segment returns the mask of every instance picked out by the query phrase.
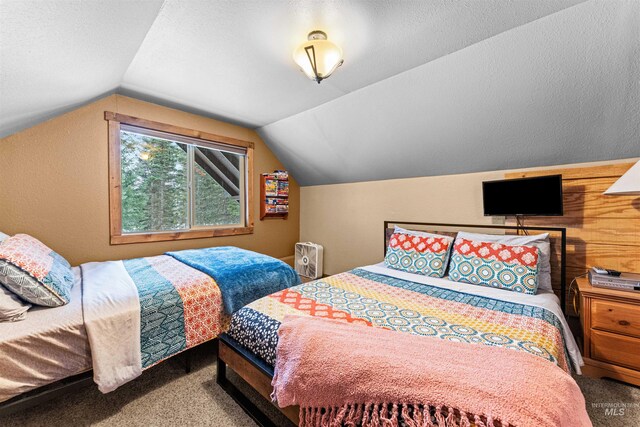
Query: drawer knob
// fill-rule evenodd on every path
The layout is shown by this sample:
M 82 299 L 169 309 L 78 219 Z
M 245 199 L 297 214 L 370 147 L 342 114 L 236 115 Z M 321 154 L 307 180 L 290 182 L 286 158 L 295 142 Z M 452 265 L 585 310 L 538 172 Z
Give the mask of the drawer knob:
M 619 325 L 624 326 L 629 326 L 630 324 L 631 323 L 625 320 L 621 320 L 617 323 L 619 323 Z

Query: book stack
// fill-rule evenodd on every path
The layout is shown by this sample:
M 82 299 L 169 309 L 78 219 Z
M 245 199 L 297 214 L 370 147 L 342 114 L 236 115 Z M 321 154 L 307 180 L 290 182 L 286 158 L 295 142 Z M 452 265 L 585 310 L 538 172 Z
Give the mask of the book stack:
M 277 170 L 272 173 L 263 173 L 261 181 L 262 185 L 261 191 L 262 197 L 261 220 L 265 217 L 287 217 L 289 210 L 289 189 L 288 172 Z

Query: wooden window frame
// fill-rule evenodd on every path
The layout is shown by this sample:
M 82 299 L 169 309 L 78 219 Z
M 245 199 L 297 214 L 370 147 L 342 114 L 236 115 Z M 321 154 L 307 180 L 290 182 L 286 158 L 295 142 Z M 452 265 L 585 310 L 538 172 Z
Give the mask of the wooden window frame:
M 109 197 L 110 245 L 152 242 L 169 241 L 249 234 L 253 233 L 254 226 L 253 199 L 253 160 L 254 142 L 247 141 L 176 126 L 107 111 L 105 111 L 105 119 L 108 123 L 109 135 L 108 133 Z M 121 124 L 193 138 L 201 140 L 204 146 L 209 142 L 244 148 L 246 153 L 245 194 L 244 226 L 199 228 L 193 230 L 134 233 L 122 233 L 122 226 L 121 155 L 120 136 Z

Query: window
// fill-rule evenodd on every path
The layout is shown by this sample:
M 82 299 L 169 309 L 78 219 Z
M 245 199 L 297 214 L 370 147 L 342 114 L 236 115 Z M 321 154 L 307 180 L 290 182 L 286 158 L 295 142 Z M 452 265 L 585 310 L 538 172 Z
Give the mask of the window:
M 183 239 L 252 233 L 253 227 L 249 198 L 251 187 L 250 172 L 252 168 L 253 143 L 158 123 L 107 112 L 104 117 L 109 120 L 110 136 L 110 200 L 111 244 Z

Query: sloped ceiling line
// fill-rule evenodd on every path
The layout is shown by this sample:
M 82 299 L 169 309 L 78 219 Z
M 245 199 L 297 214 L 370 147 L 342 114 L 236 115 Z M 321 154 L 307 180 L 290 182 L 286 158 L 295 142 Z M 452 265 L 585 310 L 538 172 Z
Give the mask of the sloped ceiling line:
M 260 128 L 258 133 L 302 186 L 498 170 L 636 157 L 640 155 L 640 62 L 634 60 L 640 33 L 640 3 L 628 1 L 593 1 L 583 3 L 480 42 L 317 107 Z M 322 137 L 317 131 L 318 123 L 322 124 Z M 349 158 L 347 167 L 340 163 Z
M 80 2 L 45 2 L 37 0 L 0 1 L 0 135 L 4 136 L 85 104 L 115 91 L 121 83 L 124 74 L 160 10 L 162 0 L 113 0 L 108 2 L 92 0 Z
M 88 0 L 82 3 L 26 1 L 0 3 L 0 136 L 4 136 L 114 92 L 254 128 L 278 121 L 345 95 L 502 32 L 574 5 L 585 0 L 529 0 L 455 1 L 439 0 L 403 2 L 401 7 L 382 0 L 271 2 L 224 0 L 209 2 L 182 0 Z M 304 75 L 296 71 L 290 53 L 311 28 L 324 28 L 345 50 L 347 65 L 322 85 L 312 85 Z
M 120 83 L 118 86 L 117 90 L 121 90 L 122 82 L 129 69 L 135 60 L 139 55 L 144 44 L 152 28 L 157 24 L 158 18 L 162 12 L 166 4 L 167 0 L 157 0 L 162 2 L 152 22 L 148 27 L 146 32 L 144 36 L 138 45 L 135 54 L 131 58 L 129 62 L 120 79 Z
M 640 156 L 640 64 L 637 60 L 637 41 L 640 37 L 640 2 L 632 0 L 458 0 L 403 1 L 401 5 L 383 0 L 267 2 L 244 0 L 127 0 L 64 2 L 0 1 L 0 135 L 7 135 L 114 91 L 137 98 L 257 129 L 267 144 L 302 186 L 504 169 Z M 312 27 L 322 29 L 345 50 L 345 66 L 320 85 L 311 83 L 292 63 L 291 52 Z

